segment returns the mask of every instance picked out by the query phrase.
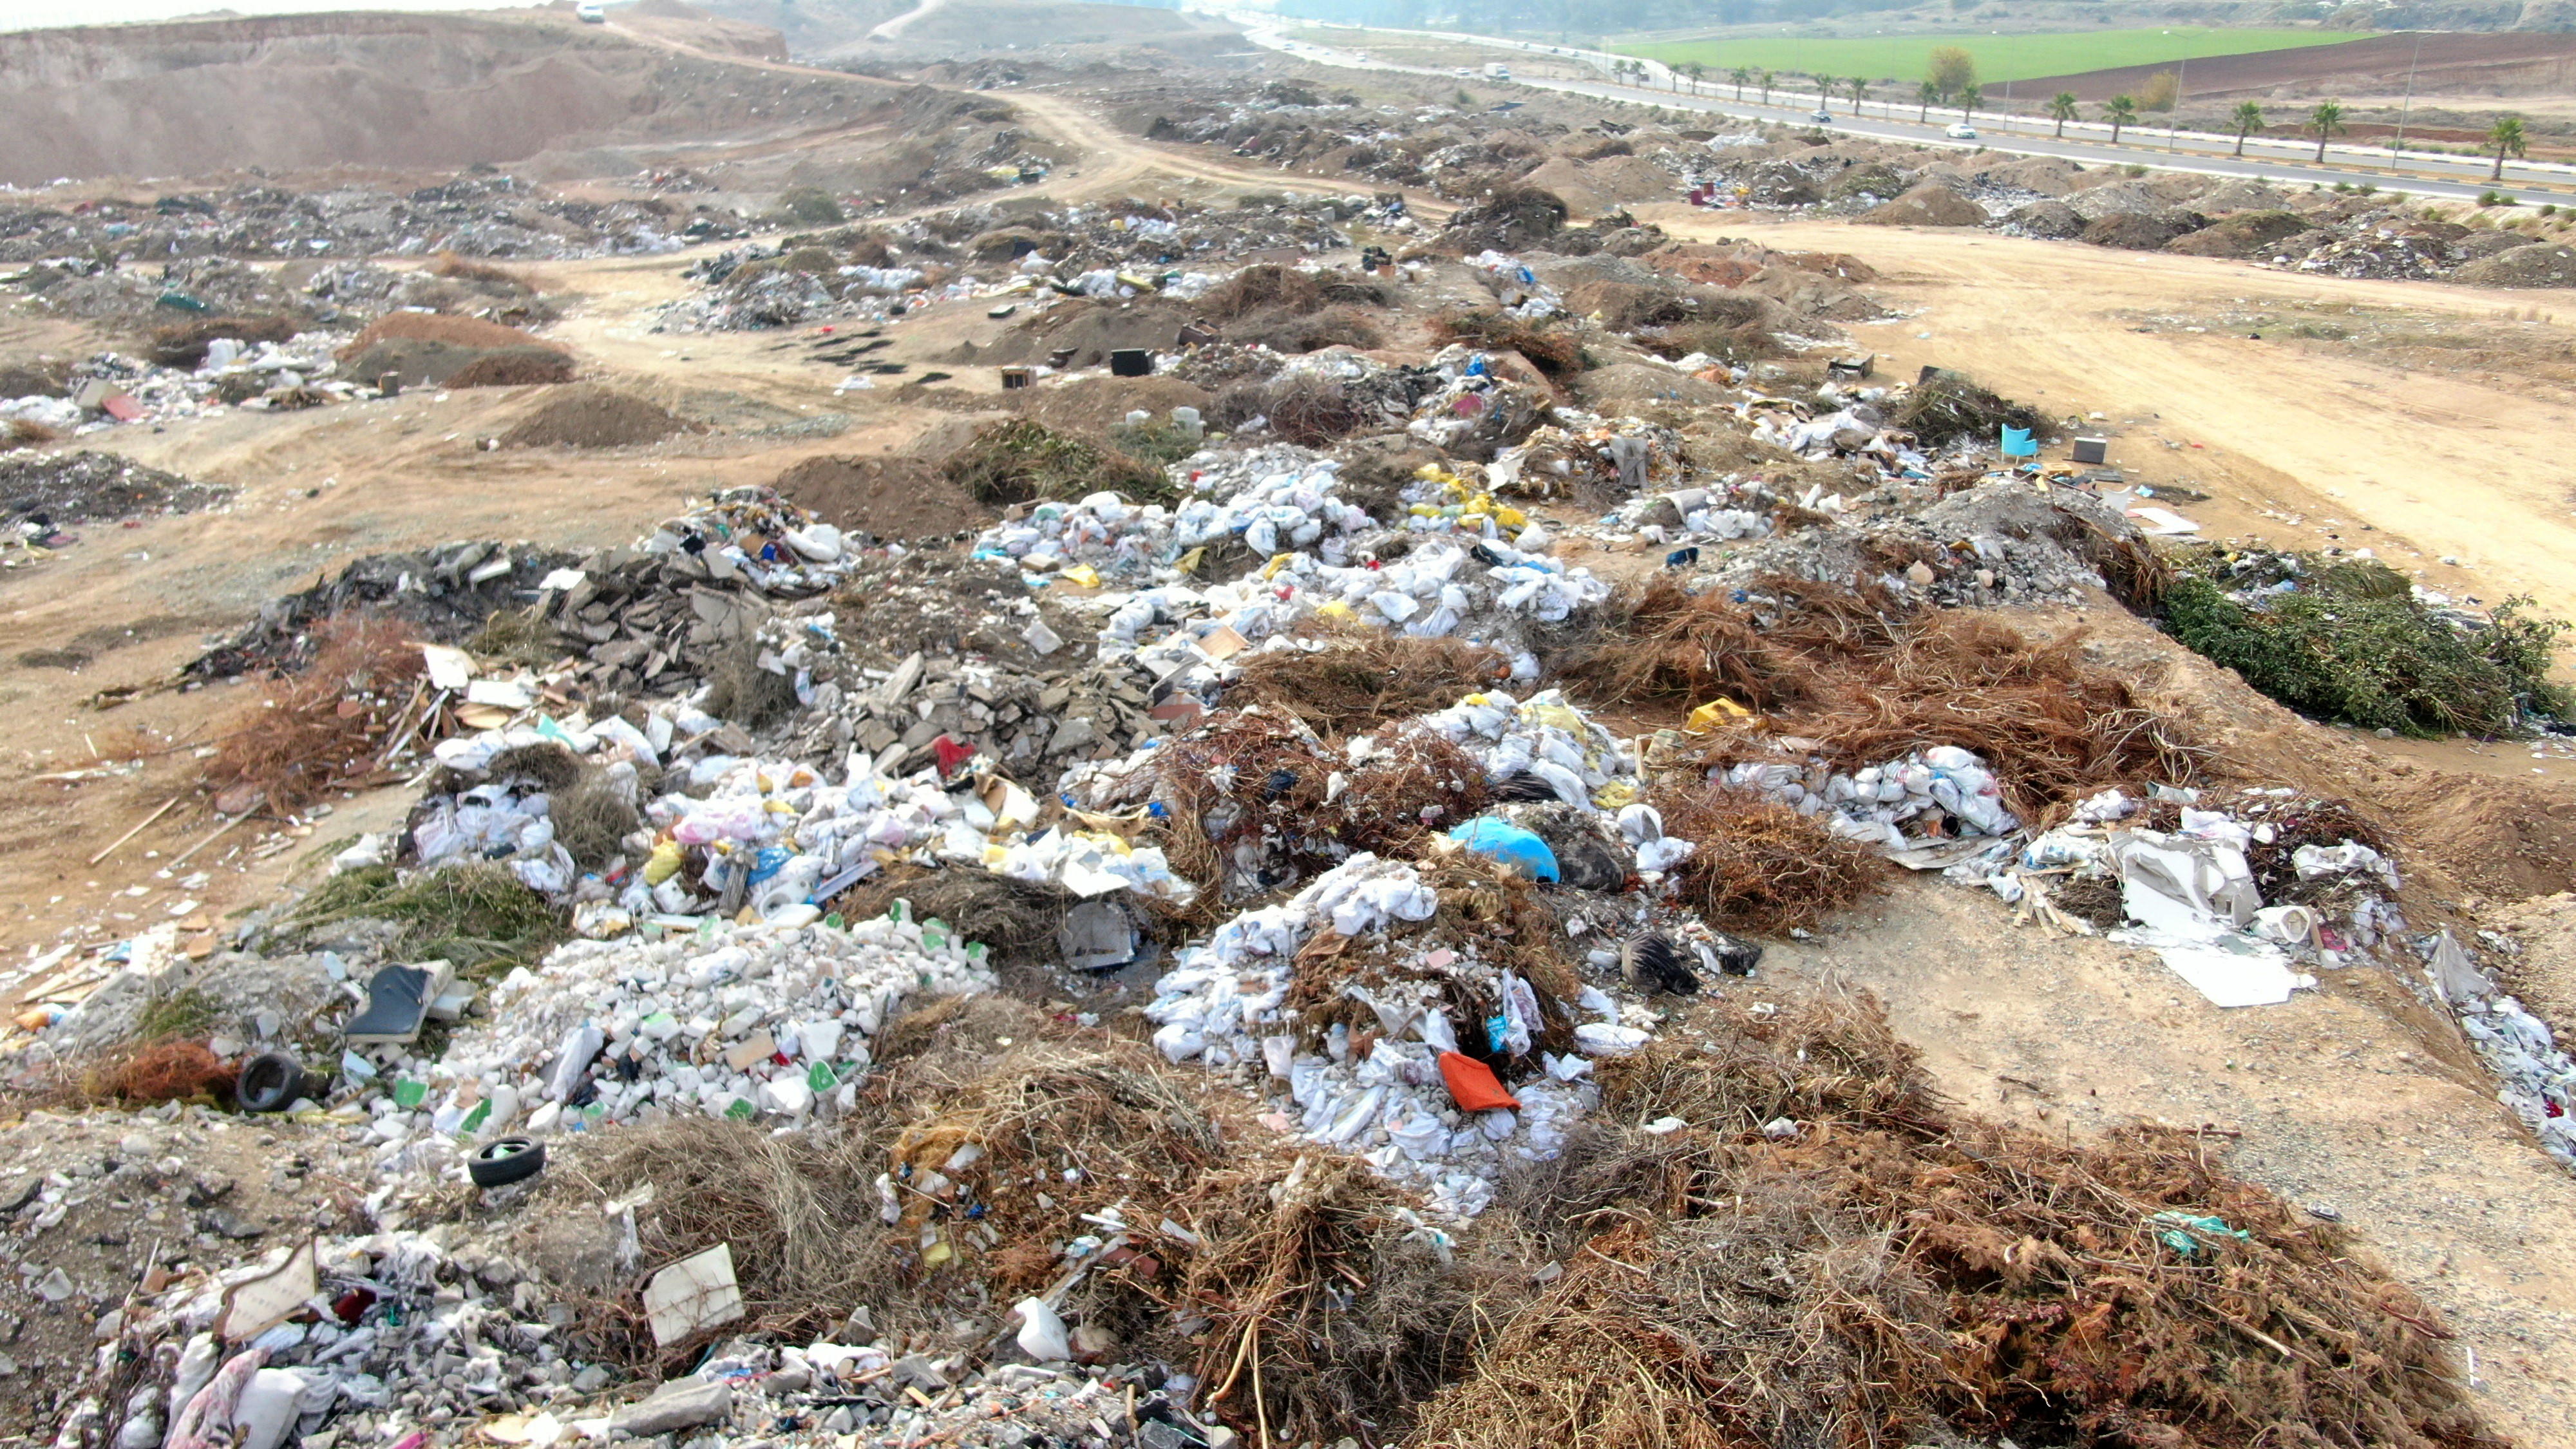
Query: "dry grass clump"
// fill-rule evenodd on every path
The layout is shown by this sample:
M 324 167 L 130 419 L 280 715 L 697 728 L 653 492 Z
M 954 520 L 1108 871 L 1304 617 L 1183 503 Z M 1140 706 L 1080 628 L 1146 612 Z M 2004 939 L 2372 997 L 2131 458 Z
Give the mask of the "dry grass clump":
M 1501 1329 L 1470 1376 L 1429 1401 L 1408 1443 L 1500 1449 L 1610 1445 L 1897 1445 L 1916 1441 L 1934 1420 L 1977 1439 L 2182 1446 L 2489 1446 L 2435 1313 L 2329 1225 L 2216 1168 L 2208 1141 L 2182 1129 L 2134 1129 L 2080 1146 L 1965 1116 L 1937 1098 L 1873 1001 L 1797 1002 L 1769 1018 L 1720 1002 L 1710 1044 L 1667 1040 L 1601 1067 L 1604 1109 L 1564 1156 L 1514 1183 L 1507 1210 L 1564 1258 L 1566 1273 Z M 1669 1115 L 1690 1127 L 1658 1138 L 1624 1125 Z M 1796 1135 L 1773 1142 L 1759 1125 L 1784 1117 Z
M 1334 306 L 1315 313 L 1286 317 L 1249 319 L 1227 329 L 1227 340 L 1239 344 L 1264 346 L 1283 354 L 1303 354 L 1334 346 L 1368 349 L 1383 345 L 1384 336 L 1365 310 L 1351 306 Z
M 1927 444 L 1938 445 L 1962 438 L 1992 440 L 2002 427 L 2044 431 L 2050 420 L 2034 407 L 2005 398 L 1955 372 L 1939 371 L 1909 390 L 1896 405 L 1892 425 L 1915 433 Z
M 465 258 L 450 250 L 439 252 L 429 269 L 437 277 L 480 283 L 523 291 L 536 290 L 518 273 L 493 263 Z
M 1292 714 L 1323 735 L 1358 733 L 1449 707 L 1465 695 L 1508 678 L 1509 660 L 1491 648 L 1452 637 L 1424 638 L 1366 626 L 1324 623 L 1308 632 L 1323 642 L 1322 649 L 1271 649 L 1243 656 L 1234 686 L 1244 702 L 1271 706 Z
M 1750 613 L 1715 590 L 1695 594 L 1670 575 L 1658 574 L 1640 583 L 1621 584 L 1597 614 L 1598 630 L 1550 651 L 1555 675 L 1593 700 L 1617 705 L 1680 700 L 1695 705 L 1721 695 L 1755 708 L 1770 708 L 1783 700 L 1780 651 L 1762 638 Z
M 575 375 L 571 357 L 544 347 L 516 347 L 494 350 L 473 358 L 448 376 L 442 386 L 454 389 L 500 386 L 525 386 L 570 383 Z
M 1428 328 L 1433 339 L 1442 344 L 1461 343 L 1491 351 L 1515 350 L 1542 372 L 1558 378 L 1583 369 L 1581 342 L 1571 333 L 1546 322 L 1532 322 L 1495 308 L 1451 311 L 1432 318 Z
M 1226 323 L 1227 341 L 1245 345 L 1260 344 L 1282 353 L 1301 354 L 1336 344 L 1364 348 L 1379 346 L 1383 337 L 1365 309 L 1385 306 L 1393 295 L 1384 283 L 1336 271 L 1310 271 L 1273 263 L 1249 265 L 1198 300 L 1199 316 Z
M 1223 430 L 1240 430 L 1257 418 L 1264 419 L 1273 436 L 1304 447 L 1326 447 L 1360 429 L 1366 418 L 1341 382 L 1309 373 L 1291 373 L 1264 379 L 1248 379 L 1229 384 L 1214 396 L 1207 421 Z
M 338 618 L 320 627 L 312 665 L 284 681 L 268 700 L 243 710 L 203 772 L 205 786 L 219 792 L 242 786 L 253 787 L 272 810 L 294 810 L 334 786 L 373 774 L 386 734 L 405 721 L 423 665 L 419 650 L 406 641 L 404 626 L 393 620 Z
M 1051 499 L 1077 498 L 1099 491 L 1113 491 L 1141 503 L 1176 503 L 1179 494 L 1163 469 L 1106 446 L 1023 419 L 1010 419 L 987 424 L 941 464 L 942 475 L 983 504 L 1000 507 Z
M 0 450 L 10 450 L 40 446 L 58 441 L 60 436 L 54 429 L 28 419 L 10 419 L 0 425 Z
M 354 359 L 378 342 L 393 340 L 419 340 L 482 348 L 538 348 L 561 351 L 524 331 L 478 318 L 403 311 L 388 313 L 368 325 L 337 354 L 343 361 Z
M 965 941 L 985 944 L 997 966 L 1053 962 L 1058 955 L 1057 934 L 1080 897 L 1054 882 L 1022 880 L 979 870 L 904 865 L 861 883 L 840 899 L 839 912 L 850 919 L 884 915 L 898 898 L 908 903 L 914 919 L 944 921 Z
M 1793 929 L 1812 929 L 1833 913 L 1881 892 L 1893 869 L 1869 847 L 1832 833 L 1815 819 L 1765 795 L 1710 781 L 1693 786 L 1659 785 L 1650 797 L 1671 835 L 1696 842 L 1696 849 L 1674 870 L 1684 899 L 1712 924 L 1757 935 L 1781 935 Z
M 1611 703 L 1698 705 L 1721 695 L 1769 717 L 1760 726 L 1730 730 L 1714 738 L 1703 758 L 1710 766 L 1779 757 L 1770 741 L 1774 731 L 1814 742 L 1812 753 L 1852 770 L 1939 744 L 1978 752 L 1996 770 L 2014 811 L 2030 822 L 2103 787 L 2152 781 L 2184 784 L 2204 774 L 2212 757 L 2177 724 L 2142 705 L 2128 680 L 2084 659 L 2082 630 L 2039 643 L 1990 615 L 1968 610 L 1906 610 L 1882 592 L 1779 578 L 1760 580 L 1761 613 L 1713 591 L 1694 595 L 1668 577 L 1624 588 L 1602 610 L 1595 629 L 1563 639 L 1549 651 L 1557 673 L 1582 695 Z
M 194 369 L 203 365 L 209 344 L 219 338 L 231 338 L 244 343 L 288 341 L 301 327 L 297 319 L 284 316 L 225 316 L 198 317 L 156 328 L 150 333 L 145 351 L 151 362 L 164 367 Z
M 555 1167 L 551 1189 L 596 1201 L 652 1183 L 655 1200 L 635 1214 L 645 1273 L 693 1253 L 727 1242 L 744 1300 L 746 1318 L 717 1332 L 773 1333 L 797 1343 L 836 1326 L 859 1303 L 884 1303 L 898 1251 L 878 1225 L 874 1178 L 886 1168 L 883 1149 L 865 1133 L 772 1135 L 749 1124 L 685 1113 L 659 1124 L 603 1134 L 599 1150 Z M 640 1301 L 641 1277 L 629 1293 L 587 1305 L 592 1327 L 607 1355 L 641 1368 L 658 1358 Z
M 1866 675 L 1817 692 L 1819 707 L 1797 717 L 1796 729 L 1825 741 L 1831 754 L 1856 766 L 1894 758 L 1912 749 L 1946 743 L 1980 753 L 1999 776 L 2008 804 L 2028 821 L 2113 784 L 2152 780 L 2183 784 L 2199 777 L 2211 758 L 2173 722 L 2140 704 L 2127 679 L 2084 661 L 2081 630 L 2038 644 L 2010 626 L 1977 612 L 1950 609 L 1925 615 L 1900 632 L 1894 645 L 1866 663 Z
M 643 820 L 635 802 L 604 768 L 583 768 L 570 786 L 551 794 L 549 804 L 556 838 L 583 871 L 596 871 L 625 849 L 624 839 L 642 826 Z
M 1490 799 L 1483 772 L 1458 746 L 1429 732 L 1395 725 L 1381 729 L 1367 761 L 1356 764 L 1287 711 L 1257 706 L 1221 712 L 1200 728 L 1155 750 L 1141 783 L 1168 812 L 1167 854 L 1175 871 L 1202 886 L 1201 909 L 1216 909 L 1223 898 L 1262 895 L 1297 873 L 1328 869 L 1356 849 L 1403 856 L 1426 834 L 1444 831 L 1482 811 Z
M 135 1104 L 200 1099 L 229 1101 L 237 1074 L 200 1040 L 161 1041 L 144 1047 L 99 1075 L 96 1094 Z
M 756 639 L 744 638 L 725 649 L 708 665 L 708 692 L 704 706 L 709 713 L 756 730 L 785 716 L 799 705 L 793 676 L 761 665 L 762 648 Z

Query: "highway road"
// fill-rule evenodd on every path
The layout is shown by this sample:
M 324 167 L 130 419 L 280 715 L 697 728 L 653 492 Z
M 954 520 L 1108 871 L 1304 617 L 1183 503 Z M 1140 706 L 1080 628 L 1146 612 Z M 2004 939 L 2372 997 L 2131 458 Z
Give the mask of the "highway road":
M 1952 139 L 1943 132 L 1958 114 L 1935 111 L 1929 125 L 1914 122 L 1914 108 L 1872 103 L 1873 114 L 1853 116 L 1848 99 L 1833 105 L 1830 129 L 1874 139 L 1955 149 L 2057 157 L 2094 165 L 2143 165 L 2155 169 L 2258 179 L 2285 185 L 2373 184 L 2381 190 L 2439 199 L 2474 200 L 2495 187 L 2486 178 L 2484 161 L 2329 147 L 2329 157 L 2353 156 L 2353 164 L 2337 165 L 2261 154 L 2288 143 L 2251 144 L 2242 160 L 2225 153 L 2234 139 L 2183 134 L 2168 151 L 2164 132 L 2129 126 L 2121 146 L 2085 138 L 2085 132 L 2108 129 L 2079 122 L 2064 140 L 2050 134 L 2053 122 L 1980 114 L 1975 139 Z M 1646 62 L 1645 85 L 1550 76 L 1515 77 L 1514 84 L 1762 122 L 1813 126 L 1814 97 L 1768 106 L 1724 96 L 1671 91 L 1672 76 L 1659 63 Z M 1274 17 L 1224 11 L 1258 45 L 1317 64 L 1448 77 L 1453 71 L 1384 61 L 1350 50 L 1316 44 L 1284 35 Z M 2576 167 L 2509 164 L 2506 187 L 2515 195 L 2576 193 Z M 1605 53 L 1443 32 L 1434 38 L 1604 67 L 1614 58 Z M 1724 89 L 1702 80 L 1702 89 Z

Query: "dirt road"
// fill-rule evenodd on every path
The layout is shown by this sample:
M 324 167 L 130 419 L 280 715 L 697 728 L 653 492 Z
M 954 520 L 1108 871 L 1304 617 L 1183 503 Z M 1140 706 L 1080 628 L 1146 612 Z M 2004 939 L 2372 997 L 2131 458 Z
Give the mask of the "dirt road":
M 2260 534 L 2278 543 L 2374 549 L 2380 557 L 2441 590 L 2488 601 L 2528 593 L 2556 617 L 2576 617 L 2576 474 L 2559 450 L 2576 414 L 2562 399 L 2454 376 L 2323 357 L 2250 336 L 2168 331 L 2141 336 L 2134 313 L 2196 312 L 2231 299 L 2289 296 L 2486 319 L 2502 324 L 2565 303 L 2565 296 L 2294 275 L 2223 261 L 1941 230 L 1898 230 L 1668 207 L 1637 207 L 1639 214 L 1682 236 L 1749 235 L 1771 245 L 1848 252 L 1884 273 L 1873 292 L 1910 313 L 1902 322 L 1854 329 L 1893 375 L 1908 376 L 1922 363 L 1960 369 L 2058 416 L 2103 412 L 2118 433 L 2111 462 L 2157 479 L 2186 479 L 2214 503 L 2183 508 L 2213 535 Z

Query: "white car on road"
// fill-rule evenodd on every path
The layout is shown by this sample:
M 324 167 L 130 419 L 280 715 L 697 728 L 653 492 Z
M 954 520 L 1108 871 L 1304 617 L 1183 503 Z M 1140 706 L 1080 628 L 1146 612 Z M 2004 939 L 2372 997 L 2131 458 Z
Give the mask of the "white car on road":
M 1950 124 L 1945 130 L 1945 136 L 1951 139 L 1968 140 L 1977 140 L 1979 134 L 1973 126 L 1964 122 Z
M 1820 107 L 1810 115 L 1809 119 L 1819 125 L 1830 124 L 1836 119 L 1830 111 Z

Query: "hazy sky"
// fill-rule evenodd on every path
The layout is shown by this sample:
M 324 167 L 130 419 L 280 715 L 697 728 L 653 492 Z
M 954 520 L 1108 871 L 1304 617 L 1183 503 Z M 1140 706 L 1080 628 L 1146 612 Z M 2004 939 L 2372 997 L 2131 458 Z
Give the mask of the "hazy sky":
M 0 0 L 0 31 L 58 26 L 164 20 L 228 9 L 243 14 L 275 14 L 349 10 L 453 10 L 494 9 L 527 4 L 529 0 L 235 0 L 228 5 L 219 0 Z

